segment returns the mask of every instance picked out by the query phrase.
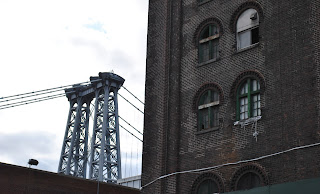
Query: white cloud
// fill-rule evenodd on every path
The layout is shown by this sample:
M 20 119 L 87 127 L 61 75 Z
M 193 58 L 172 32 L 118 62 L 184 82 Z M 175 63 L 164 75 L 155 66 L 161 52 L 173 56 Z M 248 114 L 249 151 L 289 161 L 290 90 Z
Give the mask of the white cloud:
M 99 72 L 114 70 L 114 72 L 126 79 L 125 86 L 142 100 L 144 99 L 145 58 L 148 0 L 120 0 L 116 1 L 108 0 L 50 0 L 46 1 L 40 0 L 25 1 L 21 0 L 1 0 L 0 5 L 0 21 L 1 25 L 0 42 L 0 63 L 2 68 L 0 72 L 0 97 L 54 87 L 88 81 L 90 76 L 97 76 Z M 9 109 L 0 110 L 0 120 L 2 124 L 0 135 L 3 140 L 10 139 L 14 142 L 19 138 L 19 144 L 12 143 L 6 150 L 4 144 L 0 144 L 1 155 L 0 161 L 23 165 L 33 154 L 42 160 L 38 168 L 51 171 L 56 171 L 67 118 L 69 105 L 66 98 L 53 100 Z M 119 113 L 123 112 L 124 117 L 142 130 L 142 120 L 144 116 L 140 113 L 129 114 L 124 110 L 133 108 L 121 100 Z M 33 142 L 35 136 L 41 145 L 45 139 L 51 144 L 52 148 L 42 146 L 38 148 Z M 42 154 L 44 149 L 51 149 L 47 154 Z M 28 150 L 17 155 L 16 150 L 20 151 Z M 47 137 L 54 134 L 53 140 Z M 120 93 L 126 93 L 121 88 Z M 30 156 L 25 154 L 30 152 Z M 27 145 L 27 148 L 21 145 Z

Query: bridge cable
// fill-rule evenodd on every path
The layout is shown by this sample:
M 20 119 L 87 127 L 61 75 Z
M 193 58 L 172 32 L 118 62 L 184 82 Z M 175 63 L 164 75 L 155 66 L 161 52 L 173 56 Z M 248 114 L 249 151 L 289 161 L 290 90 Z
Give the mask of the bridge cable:
M 22 96 L 11 99 L 5 100 L 0 101 L 0 103 L 12 101 L 20 99 L 27 98 L 31 97 L 38 96 L 46 94 L 48 94 L 56 92 L 61 91 L 61 89 L 57 90 L 54 90 L 41 93 L 36 94 L 36 93 L 32 95 Z
M 34 103 L 43 101 L 48 100 L 54 99 L 56 98 L 63 97 L 64 95 L 64 94 L 62 95 L 48 96 L 41 99 L 39 98 L 26 101 L 20 102 L 20 104 L 13 105 L 11 105 L 15 103 L 9 104 L 7 104 L 3 106 L 0 106 L 0 110 L 4 109 L 11 108 L 23 105 Z
M 120 128 L 121 127 L 133 136 L 140 141 L 143 142 L 143 141 L 132 133 L 124 127 L 123 126 L 119 124 Z
M 144 105 L 144 102 L 142 101 L 132 93 L 125 87 L 123 85 L 122 87 L 135 98 L 139 101 Z
M 142 133 L 137 129 L 134 127 L 120 116 L 119 114 L 118 116 L 119 118 L 131 127 L 136 130 L 139 134 L 143 135 L 143 133 Z
M 67 94 L 74 93 L 74 91 L 69 91 L 71 92 L 68 92 L 57 94 L 50 95 L 36 98 L 20 101 L 16 102 L 12 102 L 7 104 L 0 105 L 0 110 L 3 109 L 10 108 L 22 105 L 24 105 L 36 102 L 40 102 L 46 100 L 48 100 L 64 96 Z
M 124 99 L 126 101 L 140 112 L 143 114 L 145 113 L 142 111 L 134 105 L 120 94 L 118 92 L 118 95 Z
M 57 87 L 46 89 L 30 92 L 18 94 L 17 95 L 13 95 L 4 97 L 0 97 L 0 99 L 13 98 L 13 97 L 26 95 L 33 94 L 46 91 L 55 90 L 60 88 L 62 90 L 69 88 L 72 86 L 73 86 L 72 88 L 82 87 L 84 85 L 80 85 L 83 84 L 92 82 L 96 82 L 98 80 L 93 80 L 95 81 L 88 81 L 75 84 L 68 85 L 64 86 Z

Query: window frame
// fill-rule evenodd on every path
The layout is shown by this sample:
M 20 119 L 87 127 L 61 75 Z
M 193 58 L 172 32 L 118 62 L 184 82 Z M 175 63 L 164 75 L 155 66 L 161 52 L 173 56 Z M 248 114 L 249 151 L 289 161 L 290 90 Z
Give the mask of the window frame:
M 218 193 L 224 193 L 225 187 L 224 188 L 224 183 L 220 176 L 215 173 L 209 172 L 211 173 L 206 173 L 202 174 L 196 178 L 192 185 L 191 190 L 191 194 L 198 194 L 201 184 L 205 182 L 206 181 L 210 180 L 214 182 L 217 187 L 218 191 Z
M 211 187 L 211 189 L 215 190 L 216 188 L 217 192 L 219 192 L 219 186 L 215 180 L 211 178 L 207 178 L 203 180 L 199 183 L 199 184 L 196 189 L 196 194 L 199 194 L 200 190 L 201 187 L 204 186 L 208 187 L 209 190 L 210 186 L 210 184 L 207 184 L 209 182 L 215 186 Z M 213 192 L 216 193 L 215 191 Z M 206 183 L 207 185 L 205 185 Z
M 203 28 L 199 34 L 198 41 L 198 63 L 201 64 L 206 63 L 212 61 L 216 61 L 218 58 L 219 60 L 219 44 L 220 32 L 220 26 L 217 24 L 213 23 L 209 23 Z M 206 43 L 208 43 L 208 58 L 207 60 L 203 59 L 204 54 L 204 50 L 203 48 Z M 203 39 L 203 35 L 207 29 L 208 27 L 209 33 L 208 31 L 209 36 L 204 38 Z M 213 31 L 215 27 L 217 29 L 217 33 L 215 35 Z M 216 47 L 216 50 L 214 50 L 214 47 Z M 217 55 L 216 56 L 216 57 L 213 56 Z
M 259 79 L 254 78 L 250 77 L 242 81 L 238 88 L 237 87 L 236 106 L 236 119 L 237 121 L 244 120 L 254 117 L 253 114 L 253 107 L 254 103 L 253 100 L 253 96 L 258 95 L 260 96 L 260 101 L 259 99 L 260 107 L 259 105 L 260 113 L 255 116 L 261 116 L 261 88 L 259 80 Z M 247 105 L 248 111 L 248 117 L 243 119 L 240 119 L 240 113 L 241 115 L 240 106 L 240 99 L 247 97 L 248 101 Z M 240 94 L 242 87 L 243 89 L 244 84 L 248 84 L 248 92 L 244 94 Z M 253 91 L 252 89 L 252 85 L 254 79 L 257 82 L 258 86 L 257 90 Z
M 240 191 L 249 190 L 255 188 L 261 187 L 265 184 L 263 184 L 263 180 L 260 174 L 256 172 L 253 170 L 248 170 L 250 171 L 246 171 L 239 176 L 235 186 L 236 190 L 236 191 Z M 247 185 L 240 185 L 244 183 L 243 181 L 246 180 L 247 182 L 249 178 L 250 182 L 249 184 L 250 184 L 249 188 L 242 188 L 244 187 L 248 187 L 248 183 Z M 253 184 L 253 176 L 259 180 L 259 184 L 257 185 Z
M 219 91 L 218 91 L 213 88 L 208 88 L 202 92 L 197 101 L 197 131 L 200 132 L 209 130 L 214 129 L 218 129 L 219 127 L 219 111 L 220 99 L 220 95 Z M 208 127 L 206 128 L 202 128 L 203 123 L 203 110 L 207 110 L 206 109 L 208 110 Z M 208 92 L 208 97 L 210 100 L 210 102 L 206 103 L 200 104 L 202 99 Z M 213 96 L 213 101 L 211 101 L 213 93 L 216 93 L 218 99 L 216 101 Z M 210 116 L 213 114 L 218 114 L 216 115 Z M 216 125 L 213 124 L 216 122 Z
M 236 30 L 235 28 L 236 34 L 236 45 L 237 51 L 239 51 L 247 49 L 252 47 L 255 45 L 259 44 L 260 40 L 259 41 L 260 33 L 260 27 L 259 29 L 260 23 L 260 18 L 258 10 L 257 10 L 253 8 L 248 8 L 241 13 L 237 19 L 236 24 Z M 256 12 L 251 14 L 249 20 L 257 20 L 256 24 L 248 25 L 250 27 L 244 28 L 243 27 L 239 29 L 238 24 L 239 21 L 243 19 L 242 18 L 241 16 L 248 10 L 253 10 Z M 247 39 L 251 42 L 248 45 L 241 47 L 241 42 L 243 43 L 245 41 L 241 41 L 240 37 L 241 34 L 245 34 L 243 33 L 249 33 L 249 39 Z M 253 15 L 254 13 L 255 15 L 255 16 Z

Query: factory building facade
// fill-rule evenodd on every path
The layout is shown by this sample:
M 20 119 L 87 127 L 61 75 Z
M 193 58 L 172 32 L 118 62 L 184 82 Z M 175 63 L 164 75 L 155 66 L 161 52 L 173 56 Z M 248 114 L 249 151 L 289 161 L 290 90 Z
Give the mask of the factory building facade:
M 149 4 L 149 16 L 147 50 L 146 87 L 142 182 L 142 193 L 184 193 L 196 194 L 221 193 L 244 190 L 266 186 L 316 178 L 320 173 L 320 111 L 320 0 L 293 0 L 289 1 L 269 0 L 151 0 Z

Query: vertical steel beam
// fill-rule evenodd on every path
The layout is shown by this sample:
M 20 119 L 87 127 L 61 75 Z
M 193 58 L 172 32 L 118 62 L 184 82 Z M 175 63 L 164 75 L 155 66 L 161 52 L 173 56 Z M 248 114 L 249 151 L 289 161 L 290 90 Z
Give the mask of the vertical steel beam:
M 100 147 L 99 145 L 101 141 L 102 122 L 103 108 L 103 91 L 102 89 L 98 89 L 95 93 L 95 103 L 94 118 L 93 131 L 91 143 L 90 168 L 89 166 L 89 178 L 91 179 L 98 180 L 99 170 L 99 161 Z
M 117 179 L 121 178 L 121 166 L 120 143 L 117 94 L 125 79 L 113 73 L 99 73 L 99 77 L 92 77 L 91 84 L 84 86 L 78 85 L 66 90 L 67 97 L 70 102 L 70 107 L 65 135 L 64 137 L 59 165 L 58 172 L 78 177 L 86 178 L 86 173 L 88 158 L 88 131 L 90 111 L 90 104 L 93 98 L 95 98 L 95 105 L 93 131 L 91 142 L 90 154 L 89 178 L 100 181 L 116 183 Z
M 79 134 L 79 125 L 81 114 L 81 99 L 78 98 L 77 101 L 78 106 L 77 106 L 76 110 L 76 114 L 73 131 L 72 133 L 70 145 L 69 153 L 68 153 L 67 166 L 65 174 L 70 175 L 76 176 L 74 168 L 77 168 L 77 161 L 75 157 L 76 151 L 75 147 L 76 141 L 75 142 L 77 134 Z
M 122 178 L 121 163 L 120 140 L 119 122 L 118 105 L 118 97 L 117 99 L 118 90 L 115 90 L 114 93 L 114 98 L 115 114 L 115 123 L 116 137 L 116 145 L 117 151 L 118 167 L 118 179 L 120 179 Z
M 107 182 L 111 182 L 115 183 L 117 179 L 121 178 L 121 168 L 120 145 L 118 111 L 117 92 L 122 85 L 125 80 L 119 76 L 112 73 L 99 73 L 99 77 L 101 78 L 100 88 L 96 94 L 94 124 L 93 129 L 91 150 L 90 165 L 89 175 L 90 179 Z
M 77 106 L 76 100 L 70 100 L 70 105 L 66 129 L 62 146 L 61 154 L 59 163 L 58 172 L 58 173 L 62 173 L 66 174 L 67 170 L 67 166 L 68 158 L 71 146 L 71 138 L 73 134 L 74 131 L 75 121 Z
M 66 93 L 71 93 L 69 92 L 74 91 L 75 95 L 72 99 L 72 95 L 67 95 L 70 102 L 70 108 L 69 113 L 65 135 L 62 148 L 60 160 L 59 164 L 58 173 L 62 173 L 78 177 L 86 178 L 86 173 L 88 153 L 88 129 L 89 125 L 90 105 L 92 98 L 90 95 L 86 96 L 81 96 L 81 90 L 78 85 L 74 88 L 66 90 Z

